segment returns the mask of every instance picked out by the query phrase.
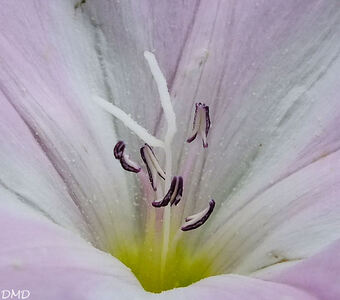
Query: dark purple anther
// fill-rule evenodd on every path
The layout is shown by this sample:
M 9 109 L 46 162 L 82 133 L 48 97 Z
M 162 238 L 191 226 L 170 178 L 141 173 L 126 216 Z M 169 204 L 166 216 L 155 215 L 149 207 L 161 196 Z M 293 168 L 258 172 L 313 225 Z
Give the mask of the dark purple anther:
M 141 168 L 134 162 L 129 159 L 128 155 L 124 154 L 125 146 L 124 142 L 123 141 L 119 141 L 115 146 L 113 152 L 115 158 L 120 161 L 121 166 L 127 171 L 136 173 L 140 172 Z
M 154 191 L 158 190 L 157 189 L 157 187 L 155 186 L 152 174 L 151 169 L 149 166 L 149 165 L 146 159 L 145 151 L 145 147 L 141 147 L 143 148 L 140 148 L 140 151 L 141 157 L 146 166 L 148 174 L 149 180 Z
M 131 172 L 138 173 L 141 171 L 141 168 L 138 166 L 133 162 L 129 159 L 127 155 L 123 155 L 120 159 L 120 163 L 124 170 Z
M 190 143 L 195 140 L 198 134 L 200 134 L 202 138 L 204 148 L 207 148 L 208 146 L 207 138 L 211 124 L 209 112 L 209 107 L 203 103 L 200 102 L 195 104 L 195 110 L 194 114 L 193 127 L 191 136 L 187 139 L 187 142 Z
M 144 162 L 146 166 L 150 182 L 153 189 L 155 191 L 157 190 L 156 183 L 155 184 L 157 174 L 163 179 L 165 179 L 165 173 L 161 168 L 152 148 L 147 144 L 145 144 L 140 150 L 141 157 Z
M 182 197 L 183 191 L 183 180 L 182 176 L 179 176 L 177 182 L 177 186 L 175 198 L 174 196 L 171 202 L 171 206 L 173 205 L 177 206 L 177 205 L 180 201 Z
M 183 188 L 183 178 L 180 176 L 174 176 L 172 180 L 169 190 L 162 200 L 155 201 L 151 204 L 155 207 L 163 207 L 167 206 L 170 202 L 172 207 L 173 204 L 176 205 L 178 204 L 182 196 Z
M 207 138 L 211 124 L 209 112 L 209 106 L 205 106 L 204 108 L 205 112 L 205 117 L 206 121 L 205 128 L 205 140 L 203 137 L 203 147 L 206 148 L 208 147 Z
M 114 155 L 114 156 L 116 159 L 120 159 L 122 156 L 124 152 L 125 146 L 124 142 L 122 141 L 118 141 L 115 146 L 113 151 Z
M 152 204 L 155 207 L 163 207 L 167 206 L 171 199 L 174 192 L 175 192 L 177 181 L 177 176 L 173 177 L 169 190 L 162 200 L 160 201 L 153 201 Z
M 194 134 L 189 138 L 187 140 L 188 143 L 190 143 L 195 140 L 195 139 L 197 135 L 197 133 Z
M 192 216 L 187 217 L 185 220 L 186 222 L 181 228 L 182 231 L 187 231 L 195 229 L 203 225 L 207 220 L 213 211 L 215 206 L 215 202 L 212 198 L 209 202 L 209 207 L 199 213 Z

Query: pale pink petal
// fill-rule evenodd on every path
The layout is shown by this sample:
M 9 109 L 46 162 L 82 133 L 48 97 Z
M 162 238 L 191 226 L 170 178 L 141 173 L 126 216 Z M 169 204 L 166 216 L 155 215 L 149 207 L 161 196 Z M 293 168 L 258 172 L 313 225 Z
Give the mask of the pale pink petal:
M 213 299 L 220 300 L 270 300 L 274 299 L 279 300 L 319 300 L 311 294 L 297 288 L 288 285 L 276 283 L 234 275 L 221 275 L 218 276 L 207 278 L 186 288 L 181 288 L 164 292 L 159 299 L 169 299 L 188 300 L 192 299 L 209 300 Z
M 340 273 L 340 239 L 319 253 L 288 269 L 280 272 L 276 272 L 273 274 L 267 273 L 264 277 L 269 280 L 293 286 L 314 295 L 319 299 L 336 300 L 340 298 L 340 287 L 339 283 Z
M 162 118 L 162 113 L 157 90 L 149 68 L 142 53 L 146 50 L 154 52 L 162 70 L 165 74 L 170 90 L 177 73 L 177 69 L 187 40 L 191 33 L 192 27 L 195 22 L 199 1 L 194 0 L 186 1 L 142 1 L 134 2 L 122 1 L 101 1 L 97 2 L 87 1 L 75 14 L 76 20 L 86 26 L 88 31 L 92 32 L 93 37 L 101 64 L 103 79 L 109 93 L 110 100 L 129 113 L 153 133 L 157 132 Z M 119 126 L 119 133 L 127 137 L 131 133 Z M 181 99 L 187 101 L 192 99 Z
M 284 260 L 299 260 L 314 254 L 339 236 L 334 229 L 338 224 L 339 167 L 339 117 L 340 111 L 338 97 L 340 90 L 338 82 L 340 62 L 339 55 L 340 50 L 338 25 L 340 18 L 337 1 L 278 1 L 225 1 L 217 2 L 203 1 L 171 6 L 160 0 L 156 5 L 141 1 L 136 4 L 117 2 L 84 5 L 85 14 L 96 21 L 103 20 L 99 26 L 107 44 L 99 43 L 105 62 L 112 61 L 119 66 L 115 72 L 113 88 L 116 95 L 126 85 L 127 77 L 133 81 L 138 76 L 138 89 L 142 89 L 151 76 L 135 74 L 136 69 L 147 75 L 148 71 L 139 59 L 138 53 L 151 45 L 166 74 L 179 122 L 179 130 L 174 147 L 179 162 L 177 174 L 186 170 L 185 159 L 194 161 L 184 188 L 183 212 L 173 217 L 180 227 L 184 217 L 203 209 L 211 197 L 217 201 L 216 210 L 204 227 L 185 237 L 209 250 L 215 258 L 214 267 L 219 272 L 249 273 Z M 191 129 L 194 104 L 198 100 L 210 105 L 212 125 L 209 135 L 209 147 L 206 151 L 185 142 Z M 158 115 L 157 96 L 155 92 L 145 91 L 148 99 L 147 114 Z M 174 49 L 172 55 L 164 51 L 170 40 Z M 124 104 L 122 95 L 117 101 L 127 109 L 129 104 Z M 146 122 L 149 128 L 154 120 L 151 116 Z M 118 69 L 124 73 L 132 76 L 119 76 Z M 157 122 L 158 134 L 163 132 Z M 194 19 L 190 17 L 190 10 L 195 13 Z M 173 74 L 174 61 L 178 61 Z M 137 41 L 132 46 L 131 37 Z M 174 24 L 171 31 L 167 25 Z M 137 106 L 145 104 L 143 99 Z M 217 245 L 211 241 L 220 241 Z
M 76 235 L 51 222 L 45 216 L 40 216 L 31 209 L 19 203 L 15 197 L 0 189 L 0 225 L 1 229 L 0 234 L 1 243 L 0 254 L 0 290 L 29 290 L 31 296 L 27 299 L 43 300 L 47 299 L 56 300 L 65 299 L 69 300 L 88 299 L 94 300 L 101 299 L 139 299 L 148 296 L 129 269 L 110 255 L 95 248 L 90 244 Z
M 270 299 L 277 294 L 276 299 L 317 300 L 312 295 L 291 286 L 238 276 L 218 276 L 206 279 L 189 287 L 177 289 L 159 294 L 152 294 L 145 292 L 130 271 L 122 264 L 111 256 L 96 249 L 86 242 L 72 233 L 54 224 L 32 210 L 18 203 L 16 198 L 1 190 L 0 197 L 2 201 L 0 205 L 0 237 L 2 244 L 0 251 L 0 289 L 28 290 L 32 299 L 42 300 L 49 299 L 65 299 L 69 300 L 86 299 L 90 300 L 159 299 L 232 299 L 239 300 L 244 299 L 263 300 Z
M 186 42 L 172 89 L 176 112 L 180 115 L 181 124 L 187 124 L 188 130 L 178 137 L 183 143 L 178 149 L 178 155 L 195 161 L 185 186 L 184 217 L 203 208 L 211 197 L 217 202 L 215 211 L 204 227 L 185 237 L 209 252 L 215 259 L 213 264 L 216 271 L 246 274 L 282 261 L 296 261 L 314 254 L 339 237 L 339 229 L 340 161 L 339 101 L 340 39 L 338 27 L 340 16 L 338 1 L 224 1 L 211 3 L 203 1 L 199 6 L 191 34 Z M 189 135 L 194 107 L 196 101 L 202 101 L 210 106 L 212 126 L 209 132 L 209 147 L 206 152 L 183 142 Z M 177 220 L 180 226 L 182 214 Z
M 131 272 L 125 266 L 110 255 L 96 249 L 76 235 L 51 222 L 43 216 L 39 216 L 35 211 L 22 205 L 12 194 L 0 189 L 0 228 L 1 226 L 0 237 L 2 244 L 0 251 L 0 290 L 28 290 L 32 299 L 40 300 L 51 299 L 83 300 L 166 299 L 226 299 L 269 300 L 276 294 L 278 300 L 284 299 L 317 300 L 314 297 L 299 289 L 283 284 L 268 282 L 262 280 L 230 275 L 213 277 L 203 280 L 188 287 L 168 291 L 161 294 L 152 294 L 145 292 Z
M 7 29 L 0 32 L 0 66 L 0 166 L 2 171 L 0 175 L 0 184 L 13 193 L 19 195 L 24 202 L 47 215 L 56 222 L 79 232 L 102 249 L 106 249 L 109 244 L 116 243 L 118 227 L 123 219 L 130 218 L 129 222 L 121 229 L 133 239 L 134 221 L 133 215 L 135 208 L 132 197 L 127 190 L 127 179 L 133 187 L 134 179 L 124 171 L 113 157 L 112 150 L 116 140 L 114 129 L 110 117 L 99 109 L 92 101 L 92 95 L 95 90 L 103 89 L 100 65 L 97 59 L 95 45 L 85 27 L 77 32 L 78 24 L 74 18 L 74 5 L 69 1 L 52 2 L 42 1 L 15 2 L 11 1 L 3 1 L 0 5 L 0 26 Z
M 176 109 L 182 123 L 189 125 L 185 129 L 189 132 L 195 102 L 203 101 L 210 106 L 212 125 L 209 135 L 209 148 L 205 151 L 200 151 L 196 161 L 193 187 L 189 194 L 195 198 L 199 195 L 199 203 L 188 203 L 188 211 L 199 204 L 202 208 L 208 196 L 214 195 L 218 201 L 233 202 L 233 193 L 243 191 L 249 194 L 254 194 L 274 181 L 315 160 L 323 154 L 336 150 L 339 146 L 339 131 L 334 132 L 339 114 L 339 103 L 336 96 L 340 89 L 337 83 L 339 64 L 339 32 L 336 25 L 340 18 L 337 1 L 247 1 L 237 2 L 227 1 L 210 3 L 203 1 L 199 7 L 191 35 L 187 40 L 172 91 Z M 180 153 L 188 156 L 193 154 L 184 142 L 188 134 L 184 132 Z M 308 147 L 316 138 L 323 145 L 322 150 Z M 307 147 L 309 151 L 307 156 L 300 160 Z M 202 173 L 196 172 L 204 168 Z M 210 180 L 213 174 L 215 180 Z
M 281 262 L 295 262 L 306 258 L 316 253 L 333 241 L 339 238 L 339 230 L 340 222 L 339 218 L 340 210 L 339 196 L 340 192 L 340 152 L 338 151 L 314 162 L 284 178 L 268 188 L 261 191 L 251 197 L 244 197 L 240 194 L 234 194 L 235 202 L 229 204 L 222 215 L 223 209 L 216 215 L 212 225 L 206 232 L 202 232 L 207 239 L 204 248 L 209 249 L 209 253 L 215 258 L 214 267 L 221 272 L 230 272 L 248 274 Z

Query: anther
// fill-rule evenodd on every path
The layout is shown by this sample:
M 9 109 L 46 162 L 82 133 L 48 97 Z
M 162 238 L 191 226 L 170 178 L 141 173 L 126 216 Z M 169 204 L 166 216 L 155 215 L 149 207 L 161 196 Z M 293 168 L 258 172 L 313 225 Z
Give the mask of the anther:
M 127 171 L 136 173 L 140 172 L 141 168 L 134 162 L 129 158 L 129 156 L 124 153 L 125 147 L 125 145 L 123 141 L 119 141 L 115 146 L 113 152 L 115 158 L 119 160 L 122 167 Z
M 183 178 L 180 176 L 174 176 L 172 180 L 169 190 L 162 200 L 157 200 L 151 203 L 155 207 L 163 207 L 167 206 L 170 201 L 171 206 L 173 205 L 177 205 L 180 201 L 182 196 L 183 190 Z
M 208 106 L 203 103 L 196 103 L 195 106 L 195 110 L 193 123 L 193 127 L 191 136 L 187 139 L 187 142 L 190 143 L 195 140 L 196 137 L 198 133 L 200 133 L 203 143 L 203 147 L 207 149 L 208 145 L 207 138 L 211 123 L 210 121 L 209 110 L 209 106 Z
M 124 152 L 125 146 L 124 142 L 122 141 L 118 141 L 114 148 L 113 152 L 116 159 L 120 159 L 122 156 Z
M 187 217 L 184 224 L 181 228 L 182 231 L 187 231 L 195 229 L 203 225 L 207 220 L 213 211 L 215 206 L 215 202 L 212 198 L 209 202 L 209 206 L 207 208 L 200 212 L 194 215 Z
M 171 206 L 173 205 L 177 206 L 177 205 L 180 201 L 182 197 L 183 191 L 183 178 L 180 176 L 179 176 L 177 181 L 175 193 L 174 191 L 174 197 L 171 198 L 170 203 L 171 201 Z
M 163 179 L 165 180 L 165 173 L 162 168 L 161 168 L 157 159 L 151 147 L 147 144 L 145 144 L 140 150 L 140 152 L 142 159 L 146 165 L 151 185 L 155 192 L 157 189 L 157 174 Z

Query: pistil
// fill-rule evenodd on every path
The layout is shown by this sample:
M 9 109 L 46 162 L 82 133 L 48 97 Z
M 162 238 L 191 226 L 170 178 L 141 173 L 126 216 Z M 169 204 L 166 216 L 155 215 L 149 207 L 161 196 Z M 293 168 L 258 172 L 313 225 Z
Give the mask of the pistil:
M 164 113 L 167 123 L 167 129 L 164 140 L 165 160 L 165 169 L 166 175 L 165 182 L 165 186 L 164 190 L 168 190 L 171 184 L 172 168 L 172 153 L 171 149 L 172 143 L 173 138 L 177 130 L 176 121 L 176 116 L 172 105 L 170 96 L 167 85 L 166 80 L 159 66 L 155 57 L 151 52 L 145 51 L 144 56 L 149 64 L 150 70 L 156 83 L 160 98 L 160 100 Z M 170 241 L 171 211 L 171 208 L 167 205 L 164 210 L 163 217 L 163 242 L 161 260 L 161 273 L 163 276 L 165 265 L 166 259 Z M 161 277 L 162 281 L 165 279 Z

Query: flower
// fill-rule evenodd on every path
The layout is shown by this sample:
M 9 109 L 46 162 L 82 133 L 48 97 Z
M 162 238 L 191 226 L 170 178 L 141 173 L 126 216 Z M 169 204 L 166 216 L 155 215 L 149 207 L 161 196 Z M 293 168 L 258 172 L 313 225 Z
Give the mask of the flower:
M 0 2 L 0 65 L 0 183 L 1 267 L 0 290 L 29 290 L 31 299 L 145 299 L 154 297 L 188 299 L 335 299 L 340 298 L 339 215 L 340 176 L 338 79 L 340 40 L 338 28 L 340 17 L 337 1 L 190 1 L 5 1 Z M 146 135 L 157 144 L 150 146 L 167 176 L 164 190 L 150 184 L 140 152 L 145 143 L 129 129 L 142 136 Z M 184 232 L 180 230 L 185 218 L 206 208 L 212 197 L 217 205 L 207 221 L 198 228 Z M 208 105 L 212 125 L 204 149 L 206 128 L 193 126 L 194 106 L 200 101 Z M 125 124 L 109 115 L 92 100 L 99 96 L 112 104 Z M 157 65 L 163 71 L 172 100 L 167 98 L 161 75 L 155 73 Z M 169 191 L 169 200 L 152 207 L 152 201 L 159 200 Z M 180 195 L 181 177 L 184 191 L 179 203 L 170 207 Z M 163 182 L 150 165 L 151 177 Z M 116 158 L 112 152 L 118 141 L 124 141 L 116 151 Z M 199 136 L 190 142 L 192 128 Z M 204 115 L 200 109 L 200 126 L 204 125 Z M 122 166 L 132 166 L 135 172 L 127 172 Z M 187 286 L 153 294 L 176 286 Z

